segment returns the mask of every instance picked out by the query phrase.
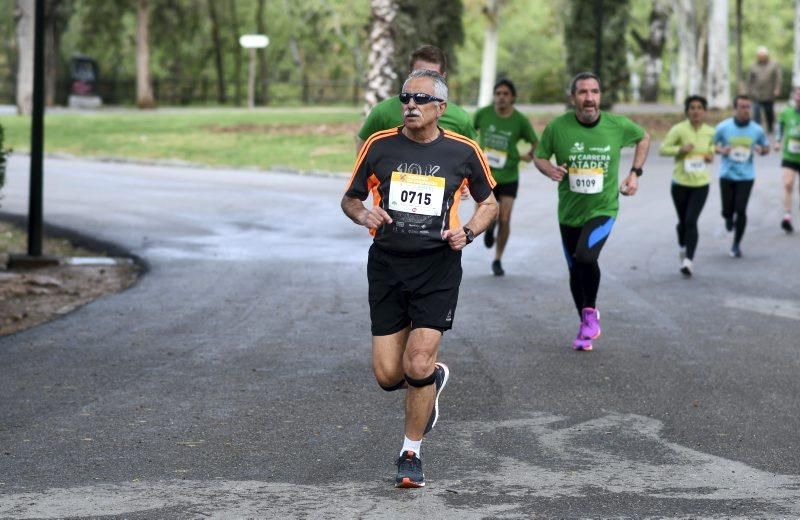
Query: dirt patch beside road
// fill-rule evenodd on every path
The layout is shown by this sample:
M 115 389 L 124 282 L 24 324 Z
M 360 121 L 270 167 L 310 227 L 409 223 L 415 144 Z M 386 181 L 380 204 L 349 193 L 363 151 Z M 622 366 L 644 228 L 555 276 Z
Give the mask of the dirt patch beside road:
M 26 250 L 26 232 L 6 222 L 0 222 L 0 336 L 20 331 L 61 316 L 104 295 L 124 290 L 136 281 L 140 270 L 136 264 L 128 259 L 117 259 L 112 265 L 99 265 L 88 259 L 103 256 L 98 262 L 109 262 L 110 258 L 99 253 L 75 246 L 65 239 L 44 237 L 43 248 L 45 254 L 66 258 L 76 258 L 77 265 L 64 264 L 32 270 L 7 269 L 8 252 L 21 252 Z M 79 262 L 90 262 L 83 265 Z

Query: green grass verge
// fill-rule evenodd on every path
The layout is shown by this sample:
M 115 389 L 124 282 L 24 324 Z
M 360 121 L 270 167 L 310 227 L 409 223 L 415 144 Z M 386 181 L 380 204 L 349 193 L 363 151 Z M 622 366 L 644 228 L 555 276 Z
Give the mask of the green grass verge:
M 302 171 L 351 172 L 355 157 L 355 136 L 362 122 L 361 110 L 354 108 L 299 108 L 286 109 L 259 109 L 255 111 L 228 109 L 166 109 L 155 111 L 106 111 L 82 113 L 50 113 L 45 120 L 45 148 L 47 152 L 58 152 L 90 157 L 109 157 L 148 160 L 172 159 L 213 166 L 252 167 L 263 169 L 289 168 Z M 29 151 L 30 131 L 30 117 L 0 116 L 0 122 L 5 128 L 6 146 L 18 151 Z M 662 139 L 669 127 L 683 119 L 683 113 L 633 115 L 629 116 L 647 129 L 656 140 Z M 529 116 L 538 134 L 555 114 L 536 114 Z M 709 113 L 709 124 L 715 124 L 728 114 L 722 113 Z
M 272 168 L 285 167 L 302 170 L 350 172 L 355 158 L 354 137 L 361 122 L 361 113 L 356 109 L 298 109 L 292 110 L 269 110 L 249 112 L 242 110 L 217 110 L 137 112 L 56 113 L 45 117 L 45 150 L 82 156 L 127 158 L 148 160 L 161 159 L 175 159 L 208 165 L 242 167 Z M 30 139 L 30 117 L 1 116 L 0 123 L 6 128 L 6 145 L 17 151 L 28 151 Z

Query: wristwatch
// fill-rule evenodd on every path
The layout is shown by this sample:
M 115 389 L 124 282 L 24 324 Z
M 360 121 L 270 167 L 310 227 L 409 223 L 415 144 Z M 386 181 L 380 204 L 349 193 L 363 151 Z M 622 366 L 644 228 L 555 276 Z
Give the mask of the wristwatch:
M 637 168 L 632 168 L 629 170 L 637 175 L 637 177 L 641 177 L 643 173 L 643 171 L 641 167 Z
M 475 237 L 474 232 L 470 229 L 465 226 L 463 229 L 466 235 L 466 243 L 468 244 L 472 243 Z

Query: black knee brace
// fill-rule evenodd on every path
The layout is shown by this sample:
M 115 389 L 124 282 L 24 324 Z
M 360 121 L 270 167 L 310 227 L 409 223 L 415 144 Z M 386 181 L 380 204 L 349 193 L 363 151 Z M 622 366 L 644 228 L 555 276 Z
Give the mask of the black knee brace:
M 385 386 L 379 383 L 379 386 L 385 391 L 389 392 L 398 390 L 403 388 L 406 386 L 406 382 L 404 378 L 397 383 L 391 386 Z
M 405 374 L 405 380 L 409 385 L 414 387 L 419 388 L 431 385 L 435 382 L 435 377 L 436 371 L 434 370 L 429 376 L 422 379 L 415 379 L 411 377 L 407 374 Z

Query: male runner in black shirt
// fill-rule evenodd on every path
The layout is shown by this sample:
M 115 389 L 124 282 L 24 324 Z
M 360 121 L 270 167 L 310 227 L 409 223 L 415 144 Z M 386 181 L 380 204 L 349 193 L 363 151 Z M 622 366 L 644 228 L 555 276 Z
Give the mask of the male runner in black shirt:
M 373 369 L 378 383 L 384 390 L 391 391 L 407 388 L 404 444 L 400 454 L 396 483 L 397 487 L 421 487 L 425 482 L 419 453 L 422 439 L 438 420 L 438 398 L 449 376 L 448 366 L 437 361 L 437 353 L 443 332 L 452 327 L 461 277 L 461 251 L 497 217 L 497 203 L 491 191 L 495 184 L 480 148 L 473 140 L 438 128 L 437 123 L 446 107 L 448 90 L 445 79 L 434 71 L 416 70 L 406 79 L 401 95 L 404 126 L 378 132 L 369 137 L 359 153 L 354 170 L 341 204 L 345 214 L 358 224 L 367 227 L 374 237 L 368 259 L 369 300 L 373 340 Z M 478 204 L 472 217 L 463 228 L 458 213 L 461 187 L 466 185 Z M 367 210 L 363 202 L 371 191 L 374 206 Z

